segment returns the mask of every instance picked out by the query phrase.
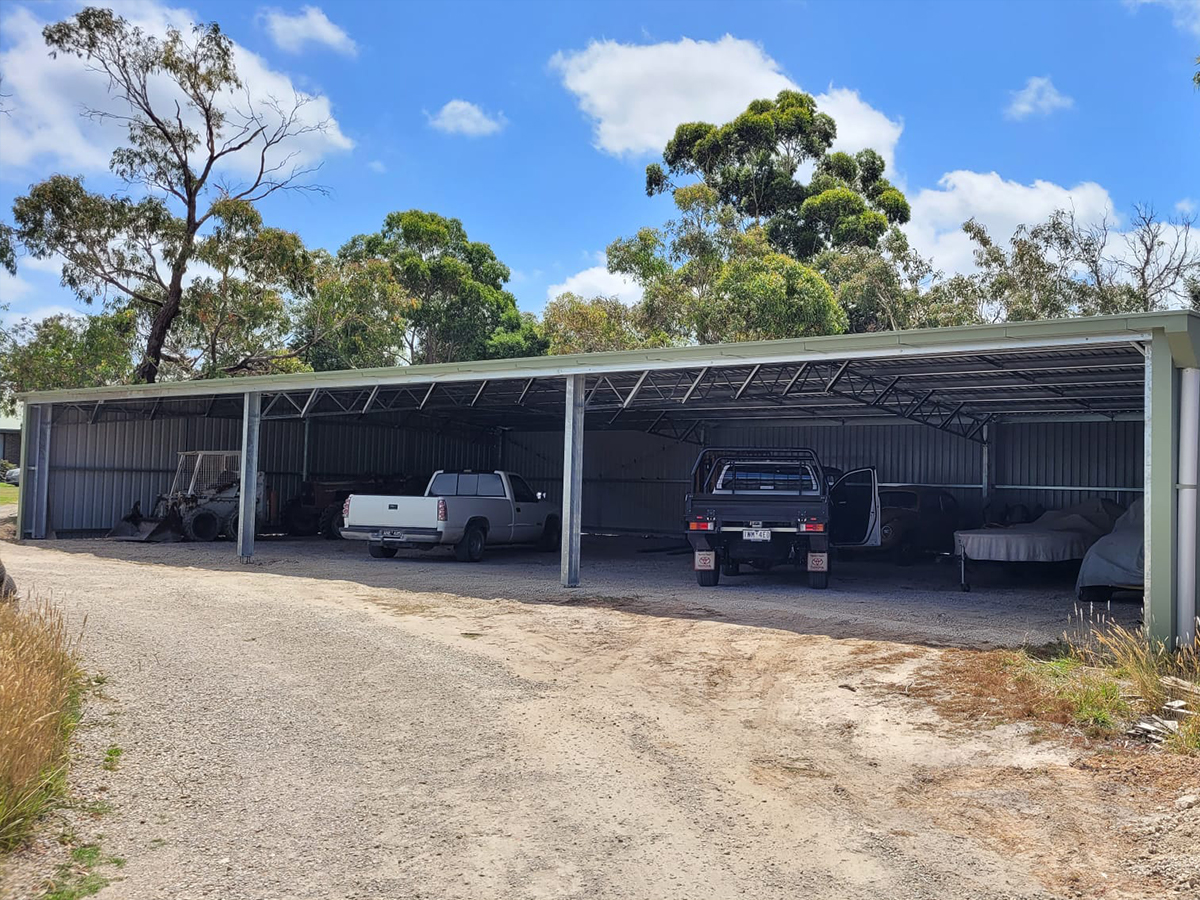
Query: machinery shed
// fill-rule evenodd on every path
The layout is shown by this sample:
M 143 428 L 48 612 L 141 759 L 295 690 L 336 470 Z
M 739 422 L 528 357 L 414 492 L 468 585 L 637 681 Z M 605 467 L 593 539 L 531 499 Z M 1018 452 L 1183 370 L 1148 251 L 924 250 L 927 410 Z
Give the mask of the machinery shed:
M 692 464 L 701 446 L 810 448 L 841 469 L 873 466 L 882 485 L 926 485 L 951 492 L 966 515 L 977 520 L 987 500 L 1057 509 L 1093 497 L 1125 504 L 1145 496 L 1146 624 L 1152 636 L 1170 640 L 1194 638 L 1197 553 L 1197 419 L 1200 415 L 1200 313 L 1173 312 L 623 352 L 98 388 L 25 394 L 19 535 L 27 540 L 100 535 L 137 500 L 147 509 L 172 478 L 176 453 L 189 450 L 241 450 L 241 484 L 255 483 L 260 472 L 281 498 L 293 494 L 303 481 L 400 472 L 418 476 L 442 468 L 509 468 L 563 504 L 562 584 L 579 584 L 580 533 L 679 534 Z M 254 530 L 243 527 L 234 548 L 243 558 L 254 554 Z

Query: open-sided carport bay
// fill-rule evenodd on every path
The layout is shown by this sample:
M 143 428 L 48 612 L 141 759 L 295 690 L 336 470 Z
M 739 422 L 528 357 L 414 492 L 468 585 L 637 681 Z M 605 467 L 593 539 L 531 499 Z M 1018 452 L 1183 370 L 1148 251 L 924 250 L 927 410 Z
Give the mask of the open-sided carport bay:
M 436 469 L 515 470 L 562 505 L 561 584 L 581 584 L 580 533 L 677 534 L 698 446 L 813 448 L 824 464 L 848 471 L 873 466 L 882 485 L 919 485 L 953 493 L 967 528 L 981 523 L 984 504 L 1025 510 L 1000 521 L 1019 522 L 1043 510 L 1103 499 L 1123 507 L 1144 498 L 1145 625 L 1154 639 L 1190 639 L 1195 627 L 1198 536 L 1195 476 L 1200 395 L 1200 314 L 1175 312 L 577 355 L 45 392 L 28 395 L 19 533 L 26 540 L 101 534 L 137 500 L 147 510 L 166 487 L 178 452 L 205 449 L 240 453 L 240 484 L 267 483 L 283 503 L 305 480 L 381 475 L 427 475 Z M 255 530 L 246 526 L 268 506 L 241 491 L 236 553 L 247 560 L 255 556 Z M 588 570 L 588 591 L 601 594 L 624 575 L 597 565 Z M 1044 592 L 1046 616 L 1067 622 L 1053 591 Z M 956 597 L 957 610 L 969 609 L 974 600 Z M 746 582 L 770 587 L 772 575 Z
M 905 568 L 866 554 L 836 560 L 827 590 L 809 589 L 803 574 L 788 566 L 727 578 L 716 588 L 697 587 L 687 546 L 678 540 L 628 537 L 585 536 L 581 553 L 582 587 L 567 590 L 557 583 L 558 555 L 523 549 L 491 549 L 480 563 L 458 563 L 448 551 L 401 551 L 395 559 L 371 559 L 360 542 L 281 538 L 260 540 L 251 568 L 285 578 L 324 579 L 376 588 L 522 602 L 606 606 L 645 616 L 696 618 L 830 636 L 980 647 L 1046 643 L 1106 618 L 1130 627 L 1141 622 L 1142 608 L 1139 596 L 1120 597 L 1105 607 L 1081 608 L 1074 598 L 1074 581 L 1069 568 L 1049 566 L 1012 570 L 999 566 L 982 570 L 971 593 L 960 593 L 957 566 L 948 558 L 927 559 Z M 137 544 L 68 539 L 52 545 L 75 556 L 82 568 L 90 557 L 128 560 L 151 566 L 234 572 L 246 569 L 222 544 Z

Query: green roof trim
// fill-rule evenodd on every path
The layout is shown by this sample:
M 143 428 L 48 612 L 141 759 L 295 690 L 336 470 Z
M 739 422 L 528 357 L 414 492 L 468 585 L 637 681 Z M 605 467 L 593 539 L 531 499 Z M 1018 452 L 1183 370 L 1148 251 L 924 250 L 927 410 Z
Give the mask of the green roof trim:
M 826 336 L 794 339 L 508 359 L 156 383 L 21 393 L 17 397 L 29 403 L 89 402 L 124 399 L 226 395 L 257 391 L 329 389 L 437 382 L 522 379 L 582 374 L 748 365 L 770 362 L 802 362 L 806 360 L 866 358 L 895 355 L 939 355 L 957 352 L 1017 351 L 1025 347 L 1061 347 L 1132 340 L 1158 332 L 1165 332 L 1177 366 L 1200 366 L 1200 314 L 1186 309 L 1123 315 Z

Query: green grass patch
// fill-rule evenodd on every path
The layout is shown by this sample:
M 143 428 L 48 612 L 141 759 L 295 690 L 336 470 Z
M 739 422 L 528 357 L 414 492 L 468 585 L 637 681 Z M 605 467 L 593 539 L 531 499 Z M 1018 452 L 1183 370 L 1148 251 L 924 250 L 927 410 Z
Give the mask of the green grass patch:
M 116 771 L 123 752 L 122 748 L 116 745 L 112 745 L 106 750 L 102 764 L 102 768 L 108 771 Z
M 0 483 L 0 505 L 6 505 L 18 502 L 18 488 L 13 485 L 5 483 Z

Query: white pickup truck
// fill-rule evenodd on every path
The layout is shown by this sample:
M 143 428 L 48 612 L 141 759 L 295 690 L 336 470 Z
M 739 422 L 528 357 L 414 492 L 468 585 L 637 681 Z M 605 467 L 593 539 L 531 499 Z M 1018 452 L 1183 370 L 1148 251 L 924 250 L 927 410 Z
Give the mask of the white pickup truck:
M 519 475 L 507 472 L 442 471 L 435 472 L 422 497 L 351 494 L 344 503 L 342 537 L 367 541 L 371 557 L 393 558 L 399 548 L 429 550 L 439 546 L 452 546 L 458 561 L 479 561 L 487 544 L 538 544 L 548 550 L 558 549 L 561 532 L 560 507 L 546 500 L 544 494 L 533 491 Z

